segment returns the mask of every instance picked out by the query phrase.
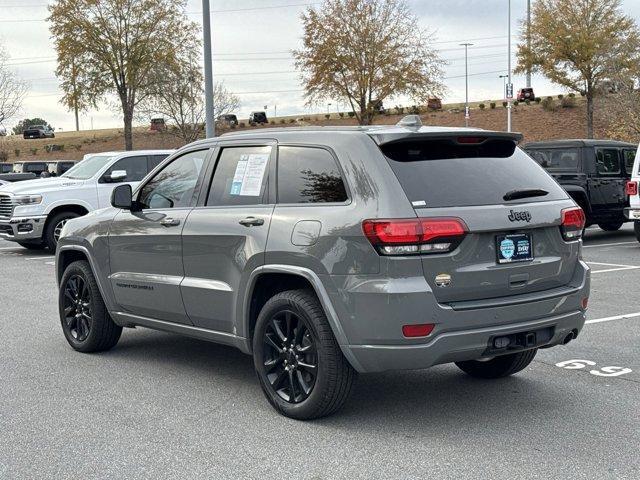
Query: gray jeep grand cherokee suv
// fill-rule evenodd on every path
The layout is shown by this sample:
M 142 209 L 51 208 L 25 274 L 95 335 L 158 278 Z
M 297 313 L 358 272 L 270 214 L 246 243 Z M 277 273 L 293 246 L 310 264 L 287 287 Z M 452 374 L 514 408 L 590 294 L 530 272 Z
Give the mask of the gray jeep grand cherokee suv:
M 420 369 L 452 361 L 474 377 L 495 378 L 517 373 L 531 362 L 538 349 L 564 344 L 577 336 L 584 324 L 589 291 L 589 269 L 580 257 L 584 214 L 542 167 L 516 147 L 520 135 L 476 130 L 421 127 L 416 119 L 409 119 L 394 127 L 277 129 L 233 134 L 190 144 L 168 158 L 146 177 L 133 194 L 128 184 L 115 188 L 111 207 L 67 222 L 57 249 L 57 279 L 60 287 L 59 308 L 63 333 L 73 348 L 86 353 L 109 349 L 117 343 L 123 327 L 143 326 L 235 346 L 252 356 L 259 381 L 269 402 L 282 414 L 302 420 L 332 414 L 346 402 L 357 372 L 379 372 L 392 369 Z

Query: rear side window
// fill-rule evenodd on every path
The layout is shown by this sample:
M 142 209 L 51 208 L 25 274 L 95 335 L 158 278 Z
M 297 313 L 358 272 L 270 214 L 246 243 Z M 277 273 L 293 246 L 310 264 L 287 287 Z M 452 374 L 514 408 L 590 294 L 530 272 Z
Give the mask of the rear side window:
M 137 182 L 142 180 L 148 172 L 147 161 L 146 156 L 134 156 L 130 157 L 127 157 L 117 161 L 106 171 L 104 177 L 107 178 L 115 171 L 126 171 L 126 178 L 119 181 L 126 182 Z
M 384 145 L 381 148 L 409 199 L 415 205 L 429 208 L 519 203 L 566 199 L 567 195 L 551 176 L 530 157 L 514 145 L 513 141 L 497 140 L 488 140 L 479 145 L 462 145 L 447 139 L 443 140 L 407 141 Z M 506 193 L 513 191 L 539 189 L 547 191 L 547 195 L 508 201 L 503 198 Z
M 555 170 L 565 170 L 576 171 L 579 165 L 580 151 L 578 148 L 555 148 L 553 149 L 527 149 L 526 152 L 539 164 L 544 168 Z
M 633 167 L 636 155 L 636 149 L 624 149 L 623 152 L 624 162 L 626 173 L 632 175 L 636 175 L 640 172 L 633 172 Z
M 620 158 L 618 149 L 598 149 L 596 152 L 596 169 L 598 174 L 605 175 L 615 175 L 621 173 L 621 169 Z
M 278 163 L 278 203 L 313 203 L 346 202 L 347 196 L 344 181 L 335 159 L 329 151 L 320 148 L 283 146 L 279 148 Z
M 267 190 L 268 169 L 272 146 L 251 146 L 249 147 L 231 147 L 223 148 L 218 159 L 207 201 L 207 206 L 255 205 L 264 203 Z

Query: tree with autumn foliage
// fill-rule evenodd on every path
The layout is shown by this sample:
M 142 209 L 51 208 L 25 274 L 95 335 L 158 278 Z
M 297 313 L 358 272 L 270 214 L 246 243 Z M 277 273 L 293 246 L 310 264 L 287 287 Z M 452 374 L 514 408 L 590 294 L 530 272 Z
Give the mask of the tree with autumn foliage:
M 522 41 L 518 47 L 518 64 L 515 73 L 524 73 L 529 69 L 542 74 L 555 83 L 585 96 L 587 101 L 587 137 L 594 138 L 594 99 L 604 91 L 603 87 L 611 80 L 612 71 L 617 77 L 636 78 L 640 69 L 640 32 L 634 19 L 622 13 L 620 0 L 537 0 L 533 6 L 530 30 L 524 23 L 522 29 Z
M 57 76 L 62 79 L 63 101 L 68 107 L 92 105 L 116 95 L 123 116 L 124 126 L 125 148 L 130 151 L 133 147 L 132 125 L 136 106 L 154 91 L 154 80 L 158 77 L 152 73 L 175 64 L 184 53 L 198 48 L 197 25 L 188 20 L 184 12 L 186 0 L 56 0 L 49 8 L 50 13 L 49 20 L 58 60 Z
M 300 72 L 308 105 L 317 104 L 326 100 L 337 99 L 349 103 L 360 124 L 370 124 L 378 111 L 376 107 L 389 98 L 406 96 L 418 102 L 426 102 L 428 97 L 442 94 L 443 88 L 441 83 L 443 62 L 435 49 L 430 46 L 433 37 L 421 27 L 405 0 L 325 0 L 319 8 L 309 7 L 301 16 L 304 29 L 302 48 L 293 52 L 297 68 Z

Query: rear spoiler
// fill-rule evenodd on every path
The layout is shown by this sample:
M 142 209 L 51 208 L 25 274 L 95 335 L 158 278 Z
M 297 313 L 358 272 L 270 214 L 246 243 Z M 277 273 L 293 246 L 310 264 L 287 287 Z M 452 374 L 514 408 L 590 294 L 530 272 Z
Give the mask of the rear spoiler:
M 469 144 L 481 144 L 488 140 L 499 139 L 512 141 L 517 145 L 523 138 L 523 134 L 519 133 L 465 129 L 445 131 L 422 131 L 422 123 L 418 115 L 410 115 L 403 118 L 396 126 L 401 128 L 385 130 L 373 130 L 368 133 L 379 146 L 391 143 L 407 141 L 426 140 L 444 140 L 453 141 L 458 144 L 462 145 Z

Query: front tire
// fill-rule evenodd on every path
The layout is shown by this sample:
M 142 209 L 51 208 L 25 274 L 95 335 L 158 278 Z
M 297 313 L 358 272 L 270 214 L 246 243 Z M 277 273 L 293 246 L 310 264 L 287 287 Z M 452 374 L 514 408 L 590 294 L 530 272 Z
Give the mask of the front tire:
M 606 223 L 599 223 L 598 225 L 601 230 L 609 232 L 617 231 L 622 227 L 623 223 L 624 222 L 608 222 Z
M 33 243 L 21 242 L 17 242 L 20 246 L 29 250 L 43 250 L 46 246 L 42 243 Z
M 336 341 L 322 307 L 313 292 L 306 290 L 292 290 L 279 293 L 266 302 L 258 317 L 253 338 L 253 350 L 254 366 L 263 391 L 270 404 L 282 415 L 299 420 L 309 420 L 329 415 L 340 409 L 347 400 L 357 373 L 345 359 Z
M 470 361 L 456 362 L 456 365 L 464 372 L 475 378 L 492 379 L 504 377 L 515 374 L 528 366 L 533 360 L 537 352 L 537 348 L 516 353 L 503 355 L 494 358 L 486 361 L 472 360 Z
M 62 229 L 68 220 L 79 217 L 78 213 L 67 211 L 58 213 L 48 220 L 45 228 L 43 241 L 47 248 L 53 252 L 55 252 Z
M 60 282 L 59 297 L 59 314 L 64 335 L 71 347 L 78 351 L 88 353 L 108 350 L 116 345 L 123 329 L 114 323 L 108 313 L 97 284 L 88 262 L 81 260 L 72 263 L 67 267 Z

